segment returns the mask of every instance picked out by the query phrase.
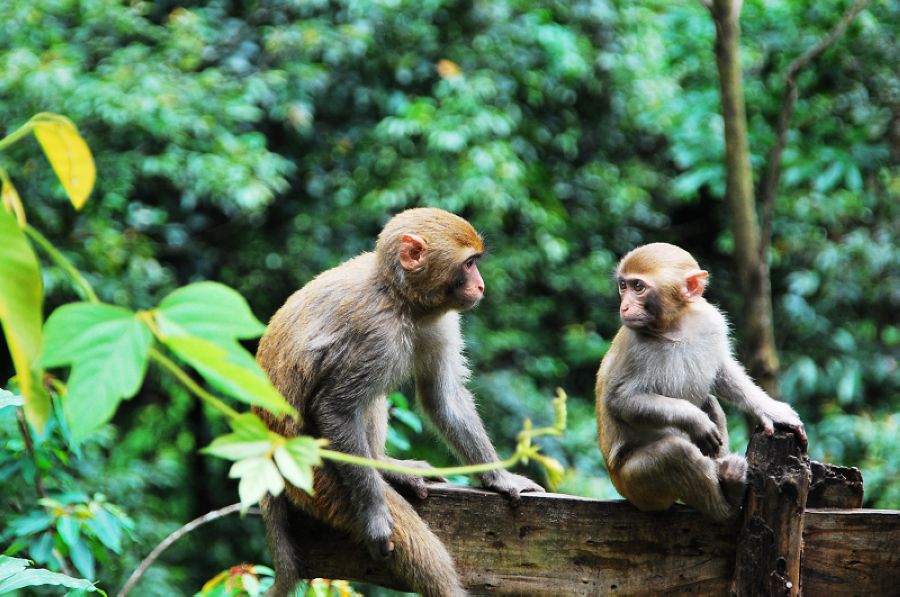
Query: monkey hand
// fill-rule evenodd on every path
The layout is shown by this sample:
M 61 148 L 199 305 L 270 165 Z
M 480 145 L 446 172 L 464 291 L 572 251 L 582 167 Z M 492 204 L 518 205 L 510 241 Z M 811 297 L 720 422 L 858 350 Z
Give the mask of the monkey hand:
M 694 425 L 688 430 L 691 440 L 700 450 L 703 455 L 713 457 L 717 455 L 723 445 L 723 440 L 720 432 L 717 426 L 710 418 L 704 416 L 697 418 Z
M 428 493 L 427 482 L 446 482 L 445 477 L 435 476 L 424 477 L 419 475 L 414 475 L 385 470 L 381 471 L 382 477 L 398 491 L 402 494 L 415 496 L 420 499 L 424 499 L 428 497 Z M 392 463 L 408 467 L 419 468 L 425 470 L 429 470 L 433 468 L 428 462 L 415 460 L 406 460 L 388 459 Z
M 506 496 L 516 505 L 520 502 L 521 497 L 520 494 L 524 492 L 545 492 L 544 488 L 527 478 L 522 476 L 510 473 L 503 469 L 482 474 L 482 484 L 485 488 L 502 494 Z
M 371 556 L 375 559 L 385 559 L 389 557 L 394 549 L 394 544 L 391 538 L 393 530 L 393 520 L 385 504 L 384 508 L 369 516 L 364 526 L 364 535 L 363 540 Z
M 765 405 L 763 409 L 757 415 L 759 422 L 767 436 L 773 436 L 775 425 L 787 428 L 798 436 L 802 445 L 805 447 L 808 443 L 804 425 L 795 410 L 787 403 L 774 400 L 770 400 Z

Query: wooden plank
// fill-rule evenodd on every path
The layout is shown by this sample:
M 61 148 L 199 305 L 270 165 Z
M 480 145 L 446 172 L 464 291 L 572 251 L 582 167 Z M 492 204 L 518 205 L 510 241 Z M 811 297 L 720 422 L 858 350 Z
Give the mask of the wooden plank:
M 735 570 L 730 594 L 740 597 L 782 595 L 798 596 L 800 589 L 800 573 L 804 518 L 811 476 L 809 460 L 797 436 L 788 431 L 776 430 L 771 438 L 759 431 L 752 436 L 747 452 L 750 480 L 742 515 L 743 521 L 737 539 Z
M 804 536 L 805 545 L 802 564 L 802 590 L 807 595 L 826 595 L 833 597 L 856 595 L 876 596 L 900 595 L 900 510 L 880 510 L 808 509 L 806 513 Z
M 513 508 L 503 496 L 479 490 L 440 484 L 430 486 L 430 497 L 412 503 L 453 555 L 465 585 L 472 594 L 516 594 L 569 595 L 724 594 L 731 579 L 736 525 L 711 524 L 690 508 L 676 506 L 664 513 L 642 513 L 624 501 L 602 501 L 556 494 L 524 495 L 519 508 Z M 311 539 L 300 559 L 305 575 L 359 580 L 390 587 L 404 589 L 388 572 L 345 536 L 307 520 L 305 526 L 295 529 Z
M 602 501 L 555 494 L 525 495 L 518 510 L 497 494 L 439 483 L 431 486 L 429 498 L 413 504 L 452 553 L 465 584 L 474 595 L 726 595 L 733 572 L 737 527 L 709 523 L 687 507 L 677 506 L 663 513 L 642 513 L 623 501 Z M 900 534 L 900 511 L 808 509 L 804 535 L 802 587 L 806 595 L 897 595 Z M 353 579 L 395 588 L 404 589 L 379 563 L 370 559 L 364 549 L 341 534 L 298 513 L 293 533 L 303 539 L 301 560 L 304 576 Z

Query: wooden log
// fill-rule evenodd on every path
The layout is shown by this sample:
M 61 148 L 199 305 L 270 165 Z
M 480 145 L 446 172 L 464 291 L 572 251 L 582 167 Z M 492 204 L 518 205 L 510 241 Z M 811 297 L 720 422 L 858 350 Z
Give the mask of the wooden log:
M 720 596 L 728 592 L 734 569 L 737 526 L 711 524 L 690 508 L 676 506 L 663 513 L 641 513 L 625 501 L 603 501 L 553 494 L 526 495 L 517 510 L 498 494 L 444 484 L 431 486 L 430 497 L 412 503 L 450 550 L 465 585 L 475 595 L 701 595 Z M 806 595 L 891 595 L 900 584 L 900 511 L 810 509 L 805 518 L 802 582 Z M 370 559 L 365 550 L 341 534 L 298 513 L 294 535 L 301 538 L 303 574 L 308 577 L 346 578 L 406 590 L 381 564 Z
M 798 595 L 800 591 L 800 571 L 804 517 L 811 475 L 809 461 L 796 436 L 792 432 L 778 430 L 771 438 L 758 431 L 752 436 L 747 454 L 750 473 L 750 482 L 742 514 L 743 522 L 737 540 L 734 580 L 731 585 L 731 594 L 738 596 Z
M 813 461 L 810 463 L 812 476 L 806 508 L 861 508 L 863 501 L 863 479 L 860 471 L 854 467 L 845 467 Z

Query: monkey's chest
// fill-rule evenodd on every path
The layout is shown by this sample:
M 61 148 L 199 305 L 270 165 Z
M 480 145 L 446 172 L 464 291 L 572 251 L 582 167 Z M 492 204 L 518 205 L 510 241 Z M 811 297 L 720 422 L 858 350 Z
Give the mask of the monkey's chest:
M 722 361 L 703 347 L 685 343 L 667 343 L 659 346 L 657 350 L 649 355 L 647 363 L 651 385 L 650 391 L 666 396 L 685 399 L 698 404 L 704 402 L 711 389 Z

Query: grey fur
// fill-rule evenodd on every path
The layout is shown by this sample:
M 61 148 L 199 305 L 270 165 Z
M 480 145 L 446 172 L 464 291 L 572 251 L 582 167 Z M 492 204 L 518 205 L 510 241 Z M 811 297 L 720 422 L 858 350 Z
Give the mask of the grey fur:
M 743 456 L 728 453 L 728 435 L 724 414 L 712 392 L 754 416 L 770 432 L 775 421 L 803 431 L 800 419 L 789 405 L 772 399 L 753 383 L 731 353 L 726 320 L 717 309 L 700 297 L 688 305 L 676 326 L 662 334 L 648 333 L 623 326 L 599 369 L 597 390 L 600 443 L 614 482 L 621 493 L 641 509 L 652 510 L 665 509 L 678 498 L 716 520 L 724 520 L 737 515 L 746 482 L 746 462 Z

